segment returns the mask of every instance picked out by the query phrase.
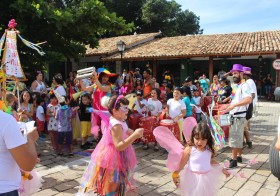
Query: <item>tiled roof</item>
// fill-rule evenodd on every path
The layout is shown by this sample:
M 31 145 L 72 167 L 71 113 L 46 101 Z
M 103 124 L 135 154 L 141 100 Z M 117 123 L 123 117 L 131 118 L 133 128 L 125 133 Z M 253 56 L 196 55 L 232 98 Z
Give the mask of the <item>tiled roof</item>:
M 111 54 L 118 51 L 116 45 L 117 42 L 121 40 L 125 42 L 127 48 L 138 44 L 143 43 L 152 39 L 154 39 L 154 37 L 159 35 L 162 33 L 147 33 L 145 34 L 138 34 L 123 36 L 108 38 L 100 39 L 99 41 L 99 45 L 97 48 L 93 48 L 93 49 L 88 46 L 86 46 L 86 56 L 94 56 L 98 55 Z
M 154 40 L 130 49 L 123 53 L 123 59 L 131 60 L 144 59 L 176 58 L 200 57 L 211 56 L 234 56 L 247 55 L 270 54 L 280 53 L 280 30 L 275 31 L 268 31 L 245 33 L 220 34 L 208 35 L 194 35 L 171 37 L 167 37 Z M 104 60 L 116 60 L 120 59 L 120 54 L 118 53 L 113 55 L 102 59 Z

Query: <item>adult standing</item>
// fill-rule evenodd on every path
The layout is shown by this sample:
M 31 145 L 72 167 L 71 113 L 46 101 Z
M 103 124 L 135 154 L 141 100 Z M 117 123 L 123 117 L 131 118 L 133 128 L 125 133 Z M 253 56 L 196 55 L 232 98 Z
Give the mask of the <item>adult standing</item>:
M 101 68 L 99 69 L 98 70 L 99 74 L 97 76 L 97 72 L 95 70 L 92 74 L 92 81 L 94 84 L 90 86 L 86 87 L 82 80 L 80 78 L 79 82 L 81 86 L 81 90 L 88 92 L 93 92 L 92 98 L 92 105 L 95 110 L 107 111 L 108 109 L 104 107 L 101 103 L 101 99 L 106 96 L 108 96 L 109 97 L 114 89 L 114 85 L 113 85 L 115 81 L 112 81 L 112 83 L 109 82 L 109 78 L 113 76 L 116 80 L 118 75 L 110 73 L 108 70 Z M 101 120 L 99 116 L 93 113 L 92 112 L 91 119 L 92 127 L 91 127 L 93 134 L 94 132 L 96 137 L 99 131 L 99 127 L 101 124 Z
M 188 86 L 190 88 L 191 92 L 192 96 L 195 89 L 196 91 L 197 89 L 197 88 L 194 84 L 193 86 L 192 79 L 189 75 L 185 80 L 184 83 L 183 87 L 187 87 Z
M 221 110 L 229 111 L 233 118 L 229 133 L 229 145 L 232 149 L 232 159 L 231 157 L 229 168 L 232 168 L 237 167 L 237 162 L 242 162 L 242 155 L 243 141 L 244 129 L 246 121 L 246 113 L 248 106 L 251 102 L 252 101 L 250 88 L 248 84 L 246 83 L 242 83 L 243 75 L 243 66 L 240 64 L 234 64 L 232 70 L 230 71 L 233 75 L 233 79 L 235 84 L 238 86 L 234 97 L 230 105 L 225 105 L 221 107 Z
M 205 74 L 203 74 L 199 79 L 200 85 L 203 90 L 203 93 L 206 95 L 208 92 L 210 84 L 210 80 L 207 78 Z
M 37 71 L 36 74 L 36 80 L 33 81 L 31 85 L 31 88 L 32 92 L 41 94 L 47 94 L 47 86 L 45 82 L 43 80 L 43 75 L 41 71 Z
M 64 86 L 63 87 L 64 82 L 62 78 L 62 75 L 60 74 L 56 74 L 53 78 L 52 82 L 53 80 L 54 91 L 55 89 L 57 93 L 61 96 L 66 96 L 66 92 Z
M 154 88 L 154 82 L 151 77 L 151 71 L 148 69 L 146 69 L 143 73 L 144 81 L 143 88 L 144 98 L 146 99 L 150 98 L 152 89 Z
M 250 87 L 251 92 L 251 96 L 253 100 L 252 102 L 253 106 L 253 114 L 254 114 L 256 110 L 256 106 L 258 99 L 257 90 L 255 82 L 250 78 L 252 74 L 251 72 L 251 68 L 247 67 L 243 67 L 244 77 L 244 78 L 246 82 Z M 251 141 L 249 132 L 250 130 L 250 122 L 249 119 L 246 123 L 245 127 L 244 134 L 248 148 L 252 148 L 252 141 Z
M 0 112 L 0 125 L 1 123 L 0 132 L 0 179 L 0 196 L 17 196 L 21 183 L 21 176 L 20 169 L 27 171 L 31 171 L 34 167 L 37 161 L 37 155 L 35 146 L 34 142 L 38 139 L 38 133 L 36 128 L 29 132 L 27 136 L 27 140 L 23 137 L 20 129 L 14 117 L 1 111 Z
M 267 74 L 267 75 L 263 80 L 263 84 L 264 82 L 266 94 L 268 99 L 271 99 L 271 94 L 272 90 L 273 80 L 271 76 L 271 74 Z
M 210 86 L 210 95 L 216 97 L 218 96 L 219 84 L 218 77 L 219 76 L 215 75 L 213 77 L 213 82 Z
M 222 77 L 219 81 L 220 81 L 220 87 L 218 93 L 219 99 L 218 97 L 218 102 L 220 103 L 224 103 L 224 104 L 228 103 L 229 99 L 230 96 L 232 92 L 232 88 L 231 87 L 229 84 L 230 82 L 228 81 L 226 77 Z

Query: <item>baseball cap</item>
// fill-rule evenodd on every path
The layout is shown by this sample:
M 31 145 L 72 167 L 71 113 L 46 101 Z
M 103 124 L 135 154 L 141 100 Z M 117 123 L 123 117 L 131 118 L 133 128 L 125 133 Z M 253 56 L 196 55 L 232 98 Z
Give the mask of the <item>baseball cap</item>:
M 141 71 L 140 70 L 139 68 L 135 68 L 135 72 L 137 71 Z

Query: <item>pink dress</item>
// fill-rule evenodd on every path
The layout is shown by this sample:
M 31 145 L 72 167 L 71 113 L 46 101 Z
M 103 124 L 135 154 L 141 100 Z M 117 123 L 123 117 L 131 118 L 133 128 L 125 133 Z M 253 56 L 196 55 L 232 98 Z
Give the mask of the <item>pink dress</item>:
M 207 149 L 203 151 L 196 150 L 196 147 L 192 147 L 190 157 L 188 163 L 180 174 L 180 188 L 182 192 L 182 195 L 187 196 L 202 195 L 213 196 L 217 195 L 219 189 L 219 185 L 221 178 L 222 171 L 222 167 L 218 165 L 210 165 L 211 159 L 211 152 Z
M 111 132 L 111 128 L 106 128 L 103 132 L 103 136 L 101 140 L 98 144 L 91 156 L 91 160 L 82 178 L 81 185 L 78 195 L 90 195 L 95 193 L 98 195 L 114 195 L 123 196 L 127 192 L 133 188 L 133 176 L 134 170 L 137 164 L 137 161 L 134 149 L 130 144 L 126 149 L 122 151 L 118 151 L 115 147 L 113 143 Z M 128 128 L 126 123 L 111 117 L 110 120 L 110 127 L 120 124 L 123 129 L 123 139 L 126 139 L 128 136 Z

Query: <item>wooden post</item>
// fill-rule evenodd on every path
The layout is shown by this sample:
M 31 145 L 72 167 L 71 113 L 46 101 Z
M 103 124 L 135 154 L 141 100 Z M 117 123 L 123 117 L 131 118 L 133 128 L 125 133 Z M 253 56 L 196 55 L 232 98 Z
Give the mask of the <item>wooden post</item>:
M 212 84 L 213 76 L 213 57 L 209 57 L 209 78 Z
M 275 83 L 275 87 L 279 87 L 280 85 L 280 70 L 276 70 L 276 76 Z M 276 59 L 280 59 L 280 53 L 277 53 L 276 58 Z

